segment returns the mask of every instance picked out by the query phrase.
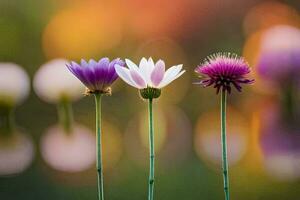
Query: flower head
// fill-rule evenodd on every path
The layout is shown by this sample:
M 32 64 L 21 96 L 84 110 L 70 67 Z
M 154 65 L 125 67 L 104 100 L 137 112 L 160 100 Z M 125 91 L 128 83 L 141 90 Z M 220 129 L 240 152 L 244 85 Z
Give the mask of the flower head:
M 87 87 L 88 91 L 88 93 L 93 93 L 98 92 L 106 94 L 110 94 L 110 87 L 111 85 L 118 77 L 115 70 L 115 65 L 117 65 L 121 67 L 125 65 L 123 61 L 118 58 L 111 61 L 107 58 L 103 58 L 96 62 L 96 61 L 92 59 L 87 62 L 86 61 L 82 59 L 80 64 L 73 62 L 67 64 L 68 69 Z
M 242 89 L 241 84 L 250 84 L 254 82 L 254 80 L 247 79 L 245 76 L 250 73 L 250 68 L 246 61 L 242 58 L 234 54 L 226 53 L 228 54 L 222 53 L 217 53 L 207 58 L 206 62 L 195 69 L 195 72 L 201 74 L 199 75 L 204 75 L 205 79 L 198 83 L 205 87 L 213 85 L 217 90 L 217 94 L 219 93 L 220 89 L 229 93 L 231 93 L 231 86 L 234 86 L 239 92 Z
M 146 58 L 142 58 L 140 62 L 139 67 L 129 59 L 125 59 L 126 65 L 127 63 L 128 68 L 125 68 L 119 65 L 116 65 L 116 71 L 120 78 L 124 80 L 128 84 L 143 91 L 142 97 L 145 98 L 149 97 L 150 98 L 157 98 L 160 94 L 160 89 L 166 86 L 174 80 L 181 76 L 186 70 L 181 71 L 182 67 L 182 64 L 174 66 L 165 71 L 165 64 L 163 60 L 158 60 L 155 64 L 151 57 L 147 60 Z M 152 93 L 154 96 L 150 97 Z
M 84 91 L 84 87 L 78 79 L 69 72 L 65 65 L 68 61 L 64 59 L 55 59 L 50 61 L 49 61 L 41 66 L 37 71 L 34 76 L 33 82 L 33 86 L 34 90 L 38 97 L 47 102 L 52 103 L 57 103 L 65 99 L 69 101 L 73 101 L 77 100 L 83 96 L 80 94 Z
M 300 29 L 294 27 L 283 25 L 278 25 L 280 26 L 275 26 L 265 31 L 261 39 L 260 49 L 260 53 L 257 60 L 257 74 L 261 76 L 265 80 L 270 81 L 268 82 L 281 85 L 288 82 L 294 81 L 297 83 L 299 78 L 300 72 Z
M 3 104 L 7 106 L 14 106 L 19 104 L 23 102 L 28 96 L 30 92 L 30 81 L 28 76 L 25 70 L 20 66 L 16 64 L 12 63 L 0 63 L 0 104 Z

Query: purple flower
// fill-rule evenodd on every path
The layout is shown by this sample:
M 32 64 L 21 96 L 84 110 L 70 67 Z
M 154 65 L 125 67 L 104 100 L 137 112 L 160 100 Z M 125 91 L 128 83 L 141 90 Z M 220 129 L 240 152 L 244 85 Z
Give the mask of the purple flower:
M 93 93 L 98 92 L 103 93 L 110 94 L 110 87 L 113 82 L 118 78 L 118 76 L 115 70 L 115 65 L 124 66 L 125 64 L 121 59 L 117 58 L 110 62 L 109 58 L 103 58 L 96 62 L 96 61 L 92 59 L 88 62 L 82 59 L 80 64 L 72 61 L 71 63 L 67 64 L 68 69 L 87 87 L 88 91 L 88 93 Z
M 257 62 L 257 73 L 265 80 L 282 85 L 282 83 L 294 81 L 298 82 L 300 73 L 300 29 L 293 27 L 284 25 L 280 25 L 271 28 L 266 31 L 262 37 L 260 46 L 259 55 Z
M 296 80 L 299 78 L 300 72 L 300 49 L 297 50 L 299 51 L 293 51 L 295 52 L 285 50 L 281 50 L 265 52 L 261 53 L 261 54 L 258 61 L 257 67 L 257 71 L 260 76 L 267 80 L 276 82 L 281 83 L 288 80 L 289 79 Z
M 204 64 L 201 65 L 196 68 L 195 71 L 197 73 L 204 76 L 204 79 L 197 83 L 202 85 L 205 87 L 213 85 L 213 87 L 217 89 L 217 95 L 221 89 L 231 94 L 231 88 L 232 84 L 240 93 L 241 89 L 242 89 L 241 84 L 250 84 L 254 82 L 254 80 L 247 79 L 245 76 L 250 73 L 250 68 L 246 61 L 242 58 L 234 54 L 226 53 L 218 53 L 208 57 Z

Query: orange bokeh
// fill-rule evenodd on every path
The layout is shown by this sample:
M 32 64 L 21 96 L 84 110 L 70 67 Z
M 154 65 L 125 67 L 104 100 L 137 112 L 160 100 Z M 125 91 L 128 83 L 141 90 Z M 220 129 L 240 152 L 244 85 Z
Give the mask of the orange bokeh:
M 256 6 L 249 11 L 245 18 L 244 23 L 244 30 L 246 34 L 250 34 L 258 30 L 265 29 L 275 25 L 283 24 L 287 25 L 296 26 L 300 27 L 300 17 L 298 13 L 297 14 L 297 10 L 285 4 L 279 2 L 275 2 L 269 1 L 268 2 L 264 2 Z
M 45 29 L 43 35 L 43 48 L 45 53 L 48 58 L 63 57 L 70 59 L 79 59 L 83 57 L 88 58 L 98 55 L 117 46 L 120 42 L 122 38 L 122 25 L 119 7 L 112 3 L 99 3 L 92 1 L 81 4 L 77 4 L 76 6 L 63 10 L 53 17 Z
M 194 24 L 197 23 L 198 25 L 208 19 L 211 14 L 209 11 L 214 3 L 207 1 L 181 0 L 142 0 L 144 1 L 136 0 L 123 0 L 121 5 L 124 9 L 124 13 L 128 30 L 131 34 L 139 38 L 151 38 L 159 36 L 177 36 L 186 33 L 186 30 L 194 30 Z

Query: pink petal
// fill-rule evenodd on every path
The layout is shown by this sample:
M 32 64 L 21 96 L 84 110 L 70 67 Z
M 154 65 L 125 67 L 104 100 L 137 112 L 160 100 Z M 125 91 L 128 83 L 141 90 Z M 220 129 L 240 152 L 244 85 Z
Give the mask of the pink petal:
M 151 74 L 151 81 L 154 87 L 157 87 L 163 79 L 165 71 L 165 65 L 164 61 L 160 60 L 155 64 L 155 67 Z
M 131 78 L 130 71 L 128 69 L 117 64 L 116 63 L 115 68 L 116 72 L 120 78 L 128 84 L 134 87 L 139 88 Z
M 131 68 L 130 73 L 132 79 L 136 84 L 139 88 L 139 89 L 146 88 L 147 86 L 145 81 L 142 77 L 138 72 L 139 71 L 137 71 L 133 69 L 132 70 Z

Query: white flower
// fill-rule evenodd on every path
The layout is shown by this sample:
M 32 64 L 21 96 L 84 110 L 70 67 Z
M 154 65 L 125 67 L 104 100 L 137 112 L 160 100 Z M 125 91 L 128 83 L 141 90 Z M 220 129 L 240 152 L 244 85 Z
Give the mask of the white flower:
M 144 89 L 148 87 L 151 88 L 155 88 L 160 89 L 166 86 L 174 80 L 181 76 L 186 70 L 181 71 L 182 67 L 182 64 L 174 66 L 165 71 L 165 64 L 163 60 L 159 60 L 154 64 L 152 58 L 147 59 L 143 57 L 140 62 L 139 67 L 129 59 L 125 59 L 126 65 L 127 63 L 128 68 L 117 65 L 115 67 L 116 71 L 120 78 L 130 85 L 139 89 Z
M 27 74 L 23 69 L 22 67 L 13 63 L 0 63 L 0 101 L 3 102 L 14 105 L 19 104 L 24 101 L 29 94 L 30 90 L 30 82 L 29 78 Z
M 81 98 L 84 91 L 84 87 L 79 80 L 70 73 L 69 72 L 66 66 L 67 60 L 61 59 L 54 59 L 44 64 L 39 68 L 34 77 L 33 84 L 34 89 L 37 95 L 43 100 L 50 103 L 55 103 L 59 102 L 63 98 L 68 98 L 68 100 L 73 101 L 77 100 L 77 99 Z

